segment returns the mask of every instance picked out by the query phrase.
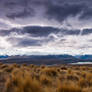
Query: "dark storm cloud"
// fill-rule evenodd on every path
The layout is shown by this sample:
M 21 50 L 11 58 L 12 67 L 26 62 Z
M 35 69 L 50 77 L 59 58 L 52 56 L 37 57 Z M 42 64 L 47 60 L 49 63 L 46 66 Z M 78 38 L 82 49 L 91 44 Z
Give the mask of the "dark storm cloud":
M 79 35 L 80 31 L 81 30 L 73 30 L 63 29 L 52 27 L 48 27 L 34 26 L 26 26 L 28 27 L 19 28 L 15 28 L 8 30 L 0 30 L 0 36 L 8 36 L 12 34 L 12 33 L 16 33 L 18 35 L 29 34 L 30 36 L 31 38 L 31 36 L 34 37 L 46 37 L 50 35 L 51 34 L 56 34 L 54 35 L 59 34 L 60 34 L 64 36 L 65 35 Z
M 26 40 L 22 40 L 17 44 L 18 48 L 19 46 L 23 47 L 34 46 L 41 46 L 41 43 L 37 40 L 28 40 L 24 39 Z
M 40 40 L 36 40 L 27 38 L 13 38 L 11 37 L 6 40 L 8 41 L 15 47 L 22 47 L 35 46 L 41 46 Z
M 86 7 L 81 16 L 80 15 L 80 19 L 88 19 L 92 18 L 92 7 Z
M 27 27 L 23 27 L 25 28 L 22 30 L 25 30 L 21 32 L 24 33 L 28 33 L 33 35 L 34 36 L 47 36 L 51 33 L 53 33 L 58 34 L 56 33 L 60 32 L 60 29 L 52 27 L 43 27 L 37 26 L 29 27 L 31 26 Z
M 80 30 L 66 30 L 65 34 L 66 32 L 66 35 L 79 35 L 80 34 Z
M 72 36 L 76 35 L 76 36 L 80 35 L 80 32 L 82 31 L 78 30 L 74 30 L 62 29 L 52 27 L 48 27 L 34 26 L 27 26 L 29 27 L 18 28 L 14 28 L 10 30 L 0 30 L 0 36 L 5 37 L 7 36 L 7 42 L 8 42 L 14 46 L 12 47 L 26 47 L 37 46 L 41 46 L 52 42 L 57 41 L 57 39 L 61 42 L 59 43 L 63 42 L 66 43 L 67 36 L 71 35 Z M 89 36 L 87 35 L 92 34 L 92 29 L 84 29 L 82 32 L 81 37 L 82 35 L 86 35 Z
M 49 3 L 47 8 L 47 12 L 46 13 L 48 18 L 51 19 L 55 19 L 57 21 L 61 22 L 65 20 L 66 20 L 66 18 L 70 17 L 74 17 L 78 15 L 79 13 L 80 17 L 78 18 L 83 19 L 85 19 L 83 20 L 90 18 L 92 18 L 92 8 L 91 4 L 92 6 L 92 1 L 90 0 L 56 0 L 58 1 L 53 0 L 55 1 L 51 0 L 53 1 Z
M 52 41 L 54 41 L 55 38 L 52 36 L 50 36 L 46 38 L 45 37 L 43 38 L 34 39 L 34 37 L 27 36 L 25 37 L 20 38 L 16 37 L 9 37 L 8 36 L 7 41 L 13 45 L 13 47 L 25 47 L 38 46 L 43 46 L 41 45 L 46 44 Z
M 48 19 L 53 19 L 60 22 L 60 23 L 64 21 L 65 19 L 66 21 L 66 18 L 70 17 L 74 17 L 78 15 L 80 15 L 79 19 L 88 20 L 86 19 L 91 19 L 92 17 L 92 1 L 90 0 L 50 0 L 48 5 L 47 6 L 47 10 L 46 14 Z
M 0 36 L 11 36 L 12 33 L 14 33 L 18 35 L 23 35 L 27 34 L 31 37 L 47 37 L 51 34 L 59 35 L 57 34 L 65 36 L 68 35 L 79 35 L 81 31 L 82 30 L 73 30 L 63 29 L 51 27 L 47 27 L 35 26 L 26 26 L 28 27 L 19 28 L 15 28 L 8 30 L 0 30 Z M 83 29 L 81 35 L 87 35 L 92 34 L 92 29 Z
M 55 34 L 61 31 L 59 30 L 61 29 L 51 27 L 47 27 L 33 26 L 26 26 L 28 27 L 20 28 L 15 28 L 8 30 L 0 30 L 0 35 L 3 36 L 10 35 L 12 33 L 22 34 L 26 34 L 26 33 L 31 35 L 32 36 L 36 37 L 39 36 L 47 36 L 51 33 L 55 33 Z
M 11 19 L 14 19 L 19 18 L 17 19 L 24 18 L 35 18 L 35 16 L 38 17 L 39 15 L 38 13 L 42 11 L 44 11 L 44 13 L 41 13 L 43 14 L 39 16 L 41 17 L 45 16 L 45 18 L 50 19 L 48 20 L 53 19 L 61 23 L 62 22 L 65 20 L 67 19 L 65 18 L 71 17 L 69 16 L 74 17 L 78 15 L 78 14 L 80 15 L 80 19 L 84 19 L 91 18 L 92 14 L 92 1 L 90 0 L 1 0 L 0 3 L 0 9 L 1 13 L 0 16 L 2 15 L 7 17 Z M 43 9 L 42 7 L 43 5 Z M 38 20 L 40 20 L 39 18 Z M 39 7 L 41 8 L 38 8 Z
M 48 27 L 34 26 L 30 26 L 28 27 L 24 27 L 23 30 L 22 32 L 21 30 L 22 34 L 26 33 L 30 34 L 35 37 L 36 36 L 44 36 L 45 37 L 51 34 L 52 33 L 57 34 L 70 35 L 79 35 L 80 31 L 81 30 L 73 30 L 63 29 L 52 27 Z
M 12 13 L 6 15 L 7 17 L 12 19 L 19 18 L 23 18 L 35 15 L 33 13 L 35 12 L 31 9 L 32 10 L 28 10 L 24 9 L 24 10 L 20 12 L 16 12 Z
M 50 38 L 44 39 L 46 38 L 42 39 L 36 40 L 38 39 L 34 40 L 36 39 L 20 39 L 20 41 L 18 40 L 16 45 L 14 46 L 17 47 L 26 47 L 37 46 L 41 46 L 45 44 L 47 44 L 53 40 L 54 39 Z
M 30 17 L 34 16 L 35 12 L 34 14 L 34 9 L 32 7 L 31 0 L 2 0 L 0 3 L 0 7 L 2 14 L 3 14 L 7 17 L 12 19 L 19 18 L 23 18 Z
M 70 17 L 74 17 L 78 15 L 80 15 L 79 19 L 88 20 L 86 19 L 91 19 L 92 17 L 92 1 L 90 0 L 50 0 L 48 5 L 47 8 L 47 12 L 46 12 L 48 20 L 49 19 L 55 19 L 55 20 L 60 22 L 60 23 L 65 20 L 66 20 L 66 18 Z
M 15 47 L 22 47 L 37 46 L 41 46 L 47 44 L 51 42 L 55 42 L 53 41 L 57 40 L 57 36 L 58 38 L 60 41 L 60 42 L 64 42 L 66 39 L 61 38 L 66 35 L 79 35 L 80 31 L 81 30 L 68 30 L 51 27 L 47 27 L 35 26 L 29 26 L 27 27 L 19 28 L 15 28 L 8 30 L 1 30 L 0 32 L 0 36 L 6 37 L 7 35 L 7 41 Z
M 84 7 L 83 5 L 77 4 L 67 4 L 69 3 L 65 4 L 59 5 L 54 4 L 56 5 L 52 4 L 48 5 L 47 16 L 49 19 L 55 19 L 60 22 L 64 21 L 67 17 L 71 16 L 75 16 L 81 12 Z
M 82 31 L 82 35 L 85 35 L 92 34 L 92 29 L 85 29 Z
M 22 29 L 14 28 L 13 29 L 7 30 L 0 30 L 0 36 L 10 36 L 12 32 L 13 33 L 16 33 L 21 34 Z

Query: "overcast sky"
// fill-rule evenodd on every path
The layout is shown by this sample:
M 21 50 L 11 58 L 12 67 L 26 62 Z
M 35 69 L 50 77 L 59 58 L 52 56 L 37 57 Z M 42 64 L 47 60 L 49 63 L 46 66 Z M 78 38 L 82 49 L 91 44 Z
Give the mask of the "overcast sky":
M 18 55 L 16 54 L 23 55 L 25 54 L 30 55 L 37 55 L 44 54 L 42 55 L 51 54 L 70 54 L 74 55 L 79 54 L 92 54 L 92 0 L 0 0 L 0 55 L 6 55 L 4 54 L 13 55 Z

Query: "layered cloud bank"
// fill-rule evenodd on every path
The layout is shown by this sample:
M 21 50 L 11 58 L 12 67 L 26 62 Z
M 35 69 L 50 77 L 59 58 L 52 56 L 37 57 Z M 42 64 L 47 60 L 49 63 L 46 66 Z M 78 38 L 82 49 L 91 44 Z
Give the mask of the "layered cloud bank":
M 12 54 L 11 53 L 13 52 L 15 54 L 83 54 L 83 53 L 87 54 L 91 54 L 92 44 L 92 29 L 76 30 L 63 29 L 59 28 L 49 27 L 33 26 L 25 26 L 27 27 L 17 28 L 13 28 L 9 30 L 0 30 L 0 48 L 2 53 Z
M 18 54 L 24 55 L 23 54 L 69 54 L 92 54 L 92 8 L 92 1 L 90 0 L 44 0 L 1 0 L 0 3 L 0 54 L 7 54 L 11 55 Z

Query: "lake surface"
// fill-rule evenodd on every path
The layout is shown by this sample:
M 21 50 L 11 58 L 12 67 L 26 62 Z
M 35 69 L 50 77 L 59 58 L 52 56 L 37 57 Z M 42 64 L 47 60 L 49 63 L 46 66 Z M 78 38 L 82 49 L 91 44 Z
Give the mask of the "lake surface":
M 76 65 L 74 64 L 80 64 L 78 65 L 83 64 L 92 64 L 92 62 L 79 62 L 75 63 L 70 63 L 72 64 Z

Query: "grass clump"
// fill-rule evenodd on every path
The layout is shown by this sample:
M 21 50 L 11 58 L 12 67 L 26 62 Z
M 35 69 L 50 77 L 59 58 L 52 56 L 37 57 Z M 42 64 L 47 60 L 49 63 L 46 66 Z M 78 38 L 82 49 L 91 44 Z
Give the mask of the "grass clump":
M 82 89 L 78 86 L 71 82 L 72 83 L 61 83 L 58 85 L 57 92 L 82 92 Z
M 0 92 L 92 92 L 92 67 L 85 65 L 87 66 L 79 66 L 67 65 L 51 66 L 47 66 L 43 65 L 39 66 L 31 64 L 32 65 L 21 64 L 23 65 L 13 64 L 5 64 L 1 63 L 0 66 Z

